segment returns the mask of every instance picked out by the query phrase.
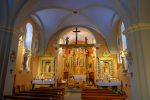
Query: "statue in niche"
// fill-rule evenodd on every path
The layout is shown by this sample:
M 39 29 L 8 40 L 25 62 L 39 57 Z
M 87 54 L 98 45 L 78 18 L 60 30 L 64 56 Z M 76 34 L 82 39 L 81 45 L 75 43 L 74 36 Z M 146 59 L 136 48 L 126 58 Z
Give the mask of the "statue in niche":
M 88 39 L 89 38 L 85 37 L 85 44 L 88 44 Z
M 109 63 L 104 63 L 104 73 L 109 73 Z
M 89 72 L 93 72 L 92 63 L 90 63 L 89 66 L 88 70 Z
M 25 49 L 24 57 L 23 64 L 23 69 L 26 70 L 28 69 L 28 58 L 30 51 L 27 49 Z
M 68 45 L 69 41 L 69 37 L 66 37 L 65 41 L 66 39 L 66 45 Z
M 110 66 L 108 62 L 104 62 L 104 67 L 103 65 L 104 70 L 104 74 L 103 75 L 104 81 L 109 81 L 111 77 L 110 72 L 110 67 L 109 69 Z
M 67 72 L 69 71 L 69 62 L 67 60 L 66 65 L 64 71 Z
M 51 67 L 50 62 L 46 62 L 45 68 L 45 72 L 51 72 Z

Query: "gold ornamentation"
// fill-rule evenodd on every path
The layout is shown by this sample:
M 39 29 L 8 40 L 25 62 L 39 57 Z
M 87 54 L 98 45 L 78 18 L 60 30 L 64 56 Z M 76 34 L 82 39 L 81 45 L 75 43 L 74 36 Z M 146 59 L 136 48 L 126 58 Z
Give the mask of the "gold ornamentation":
M 107 51 L 106 51 L 103 53 L 103 57 L 106 58 L 107 58 L 111 56 L 109 52 Z

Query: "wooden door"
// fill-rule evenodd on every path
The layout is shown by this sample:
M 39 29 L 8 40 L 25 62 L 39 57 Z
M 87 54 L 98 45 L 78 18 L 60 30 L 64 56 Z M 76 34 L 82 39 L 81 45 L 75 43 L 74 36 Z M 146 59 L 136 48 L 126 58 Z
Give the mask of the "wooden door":
M 94 82 L 94 72 L 90 72 L 89 75 L 89 82 L 95 83 Z
M 64 77 L 62 78 L 67 79 L 68 79 L 68 72 L 64 72 Z

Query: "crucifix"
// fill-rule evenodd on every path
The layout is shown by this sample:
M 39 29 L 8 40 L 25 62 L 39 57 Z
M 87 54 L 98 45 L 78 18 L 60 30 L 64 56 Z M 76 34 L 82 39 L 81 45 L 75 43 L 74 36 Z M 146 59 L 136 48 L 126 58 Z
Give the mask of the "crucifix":
M 81 31 L 78 31 L 77 26 L 75 31 L 72 31 L 76 33 L 76 45 L 77 43 L 78 38 L 77 33 Z

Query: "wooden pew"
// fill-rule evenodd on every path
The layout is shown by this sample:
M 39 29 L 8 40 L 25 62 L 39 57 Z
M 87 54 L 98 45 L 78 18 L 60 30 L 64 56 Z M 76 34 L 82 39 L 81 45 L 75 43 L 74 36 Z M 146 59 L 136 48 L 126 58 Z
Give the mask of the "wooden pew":
M 82 90 L 81 96 L 82 100 L 125 100 L 126 98 L 126 96 L 124 95 L 122 95 L 114 93 L 111 91 L 104 89 L 86 89 Z
M 40 93 L 42 94 L 30 93 L 18 93 L 14 95 L 21 96 L 30 96 L 43 97 L 47 97 L 57 99 L 62 98 L 60 97 L 56 94 L 44 94 Z
M 5 100 L 8 99 L 17 100 L 15 99 L 28 100 L 26 99 L 33 100 L 63 100 L 64 96 L 64 89 L 60 88 L 37 88 L 39 89 L 34 89 L 30 91 L 23 91 L 15 94 L 11 96 L 9 95 L 5 95 L 4 98 Z
M 65 94 L 64 88 L 36 88 L 34 89 L 33 89 L 29 92 L 34 92 L 39 93 L 37 92 L 48 93 L 56 93 L 57 91 L 57 94 L 63 98 L 64 98 L 64 94 Z
M 59 100 L 57 99 L 48 97 L 44 97 L 30 96 L 24 96 L 10 95 L 4 95 L 4 100 Z
M 126 97 L 124 96 L 84 96 L 83 95 L 82 100 L 126 100 Z
M 47 88 L 43 87 L 41 88 L 37 88 L 30 90 L 32 91 L 36 91 L 40 90 L 41 91 L 61 91 L 64 95 L 64 88 L 51 88 L 45 87 Z

